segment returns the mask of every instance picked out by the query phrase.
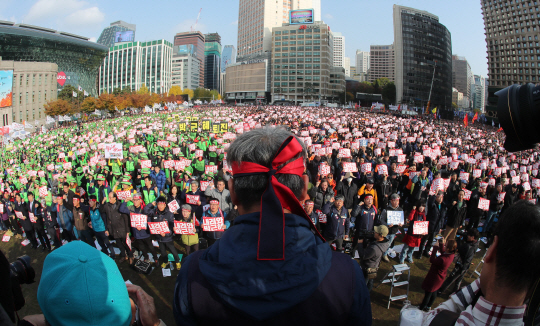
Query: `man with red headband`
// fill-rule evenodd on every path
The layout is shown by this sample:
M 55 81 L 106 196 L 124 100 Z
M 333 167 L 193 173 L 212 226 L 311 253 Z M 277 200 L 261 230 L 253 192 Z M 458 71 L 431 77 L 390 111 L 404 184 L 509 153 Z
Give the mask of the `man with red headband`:
M 208 231 L 204 234 L 209 246 L 216 242 L 217 240 L 221 238 L 225 230 L 230 226 L 230 222 L 225 220 L 225 216 L 223 212 L 220 208 L 220 204 L 219 200 L 215 199 L 210 199 L 210 208 L 204 211 L 202 219 L 201 224 L 204 228 L 205 221 L 209 218 L 222 218 L 218 221 L 222 221 L 221 226 L 221 231 Z
M 218 324 L 249 324 L 285 325 L 332 324 L 371 325 L 372 316 L 369 296 L 360 267 L 349 256 L 333 251 L 316 229 L 300 203 L 307 198 L 308 175 L 304 174 L 307 152 L 303 143 L 283 128 L 259 128 L 241 135 L 230 146 L 227 153 L 228 165 L 232 168 L 233 176 L 229 181 L 229 188 L 233 204 L 237 206 L 239 214 L 234 220 L 234 224 L 222 237 L 206 250 L 193 253 L 185 261 L 178 276 L 175 288 L 174 313 L 177 325 Z

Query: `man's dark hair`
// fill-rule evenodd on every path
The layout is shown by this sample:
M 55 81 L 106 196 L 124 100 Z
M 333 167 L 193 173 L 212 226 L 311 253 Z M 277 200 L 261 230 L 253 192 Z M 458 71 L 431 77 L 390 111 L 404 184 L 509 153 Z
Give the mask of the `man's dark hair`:
M 65 182 L 63 184 L 64 187 L 68 186 L 66 187 L 69 187 L 69 183 Z
M 467 236 L 473 236 L 475 240 L 478 240 L 479 238 L 479 231 L 476 229 L 471 229 L 467 231 Z
M 525 267 L 523 262 L 536 262 L 540 261 L 540 207 L 533 204 L 525 200 L 521 200 L 506 210 L 502 215 L 499 220 L 495 230 L 494 235 L 498 236 L 498 245 L 496 255 L 496 280 L 506 286 L 511 287 L 518 291 L 526 291 L 534 284 L 540 275 L 537 267 Z
M 152 178 L 150 176 L 146 176 L 144 179 L 145 181 L 148 180 L 152 182 Z
M 272 160 L 283 142 L 292 134 L 283 128 L 266 127 L 253 130 L 238 137 L 231 145 L 227 152 L 227 160 L 230 167 L 234 162 L 252 162 L 270 168 Z M 234 177 L 234 190 L 241 206 L 248 207 L 260 201 L 262 196 L 268 185 L 268 176 L 265 174 L 238 177 Z M 297 198 L 300 198 L 305 184 L 303 178 L 297 175 L 287 174 L 277 174 L 276 177 L 278 181 L 289 188 Z M 299 157 L 303 157 L 305 162 L 307 152 L 304 143 L 296 138 L 303 148 L 302 153 L 298 156 L 285 163 L 286 164 L 293 161 Z

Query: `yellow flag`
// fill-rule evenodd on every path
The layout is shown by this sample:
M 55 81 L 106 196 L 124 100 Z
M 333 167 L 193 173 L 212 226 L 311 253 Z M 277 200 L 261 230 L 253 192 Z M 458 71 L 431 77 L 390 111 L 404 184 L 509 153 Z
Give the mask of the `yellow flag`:
M 436 113 L 437 109 L 437 107 L 435 107 L 432 111 L 432 113 Z

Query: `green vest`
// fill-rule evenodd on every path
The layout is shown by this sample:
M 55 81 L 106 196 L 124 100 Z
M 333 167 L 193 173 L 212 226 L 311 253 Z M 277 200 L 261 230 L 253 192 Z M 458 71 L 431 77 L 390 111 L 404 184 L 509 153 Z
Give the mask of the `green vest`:
M 145 204 L 147 205 L 154 202 L 156 200 L 155 191 L 151 189 L 149 194 L 148 190 L 143 190 L 144 200 Z

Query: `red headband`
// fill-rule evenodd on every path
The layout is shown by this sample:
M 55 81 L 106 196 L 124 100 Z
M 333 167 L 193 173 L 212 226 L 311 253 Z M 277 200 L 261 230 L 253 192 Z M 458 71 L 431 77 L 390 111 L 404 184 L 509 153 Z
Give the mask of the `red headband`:
M 280 183 L 275 176 L 277 174 L 290 174 L 302 176 L 305 169 L 303 156 L 287 164 L 281 168 L 277 168 L 302 153 L 303 149 L 300 143 L 293 136 L 289 136 L 280 147 L 273 159 L 271 169 L 253 162 L 232 162 L 231 166 L 234 177 L 238 177 L 263 174 L 267 174 L 269 179 L 268 187 L 262 195 L 261 203 L 257 255 L 257 260 L 284 260 L 285 242 L 285 220 L 283 209 L 286 209 L 297 215 L 301 216 L 308 221 L 315 234 L 325 241 L 314 226 L 311 220 L 298 200 L 289 188 Z

